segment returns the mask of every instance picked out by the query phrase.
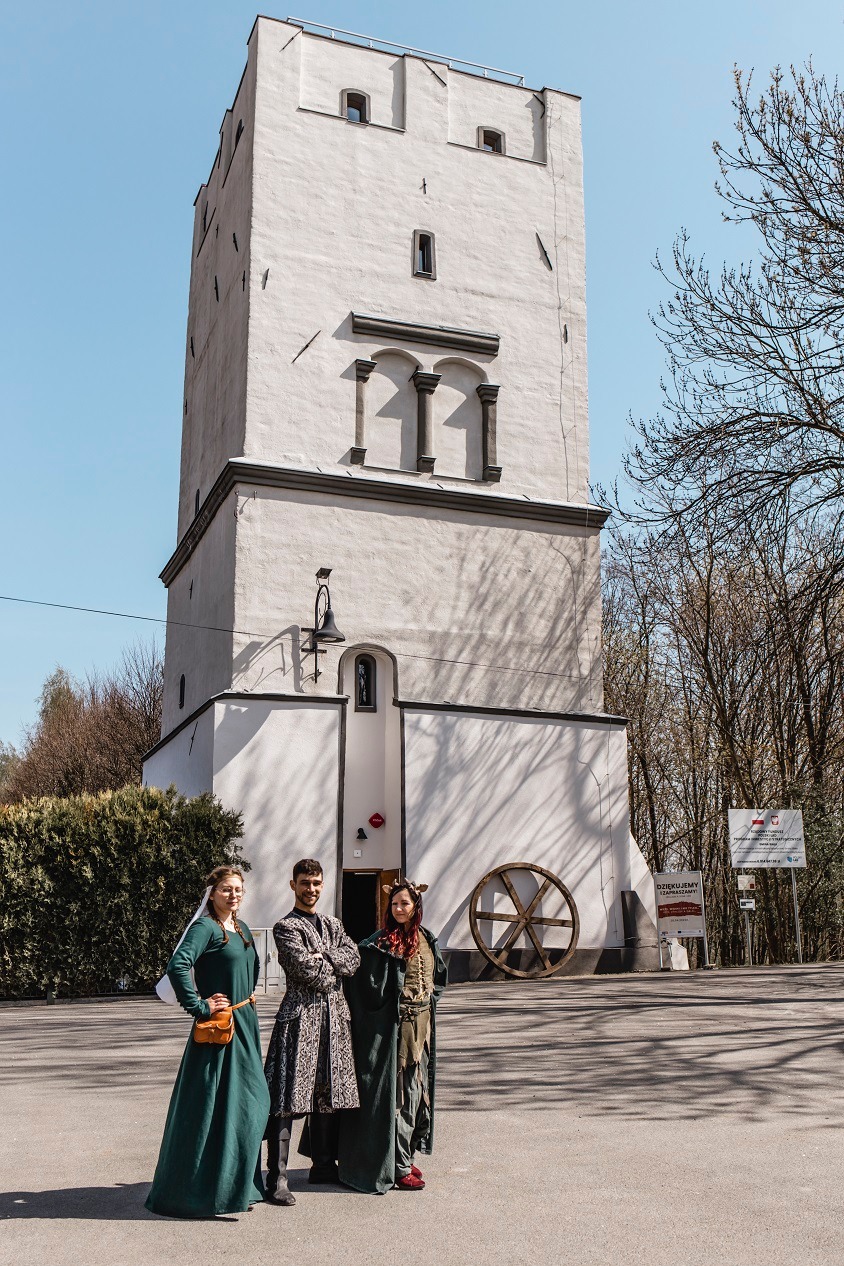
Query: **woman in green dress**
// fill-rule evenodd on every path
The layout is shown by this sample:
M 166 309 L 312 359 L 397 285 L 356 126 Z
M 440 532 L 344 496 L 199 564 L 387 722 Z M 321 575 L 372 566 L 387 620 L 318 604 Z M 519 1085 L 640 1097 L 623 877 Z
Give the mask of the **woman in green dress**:
M 233 1009 L 234 1033 L 229 1044 L 197 1043 L 191 1030 L 171 1098 L 158 1163 L 146 1206 L 153 1213 L 175 1217 L 210 1217 L 247 1211 L 252 1204 L 264 1199 L 259 1156 L 269 1111 L 269 1094 L 262 1064 L 258 1019 L 253 1003 Z M 204 912 L 192 922 L 168 964 L 167 975 L 179 1005 L 199 1022 L 250 998 L 259 975 L 259 961 L 248 926 L 236 917 L 243 897 L 243 874 L 234 867 L 217 867 L 208 878 L 209 894 Z

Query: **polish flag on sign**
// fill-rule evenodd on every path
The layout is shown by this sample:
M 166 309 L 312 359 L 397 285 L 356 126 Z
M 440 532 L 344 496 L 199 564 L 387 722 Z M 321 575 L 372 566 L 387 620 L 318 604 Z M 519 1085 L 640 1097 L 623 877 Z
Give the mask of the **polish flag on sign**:
M 752 826 L 764 826 L 764 819 L 752 819 Z

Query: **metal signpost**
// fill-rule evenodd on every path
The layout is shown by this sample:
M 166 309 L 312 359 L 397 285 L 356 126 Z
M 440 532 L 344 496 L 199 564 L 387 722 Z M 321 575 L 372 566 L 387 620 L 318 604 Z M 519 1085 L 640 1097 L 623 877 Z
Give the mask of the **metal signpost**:
M 728 814 L 732 868 L 767 868 L 790 869 L 791 876 L 798 962 L 802 963 L 802 943 L 795 869 L 806 867 L 806 860 L 802 810 L 759 810 L 729 809 Z M 748 958 L 751 963 L 749 913 L 749 907 L 740 901 L 744 913 L 748 947 Z M 739 876 L 739 889 L 745 891 L 751 886 L 741 882 L 748 877 Z
M 752 948 L 750 919 L 749 914 L 755 911 L 755 897 L 748 897 L 748 893 L 755 892 L 756 884 L 755 876 L 740 873 L 737 877 L 739 892 L 745 895 L 739 899 L 739 907 L 743 913 L 747 947 L 748 965 L 752 965 Z
M 709 959 L 705 917 L 702 875 L 700 871 L 691 872 L 659 873 L 654 875 L 660 967 L 663 965 L 662 948 L 664 943 L 671 939 L 679 937 L 695 937 L 704 939 L 704 965 L 709 967 Z

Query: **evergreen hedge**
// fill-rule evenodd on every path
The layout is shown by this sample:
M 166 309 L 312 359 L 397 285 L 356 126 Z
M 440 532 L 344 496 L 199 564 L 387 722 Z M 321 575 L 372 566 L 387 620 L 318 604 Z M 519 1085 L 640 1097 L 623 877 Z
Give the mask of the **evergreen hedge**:
M 5 998 L 42 997 L 50 991 L 73 997 L 122 991 L 148 992 L 161 975 L 178 938 L 202 894 L 204 877 L 214 866 L 225 863 L 249 867 L 240 857 L 241 816 L 223 808 L 210 793 L 188 800 L 172 787 L 166 791 L 132 785 L 114 791 L 61 798 L 40 798 L 0 807 L 0 996 Z

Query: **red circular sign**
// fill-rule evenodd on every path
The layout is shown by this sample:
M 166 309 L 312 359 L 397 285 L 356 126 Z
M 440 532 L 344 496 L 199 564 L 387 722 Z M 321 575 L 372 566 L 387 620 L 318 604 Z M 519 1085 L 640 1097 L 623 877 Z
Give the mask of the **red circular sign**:
M 370 826 L 376 829 L 382 827 L 385 823 L 385 819 L 379 812 L 375 812 L 368 819 Z

